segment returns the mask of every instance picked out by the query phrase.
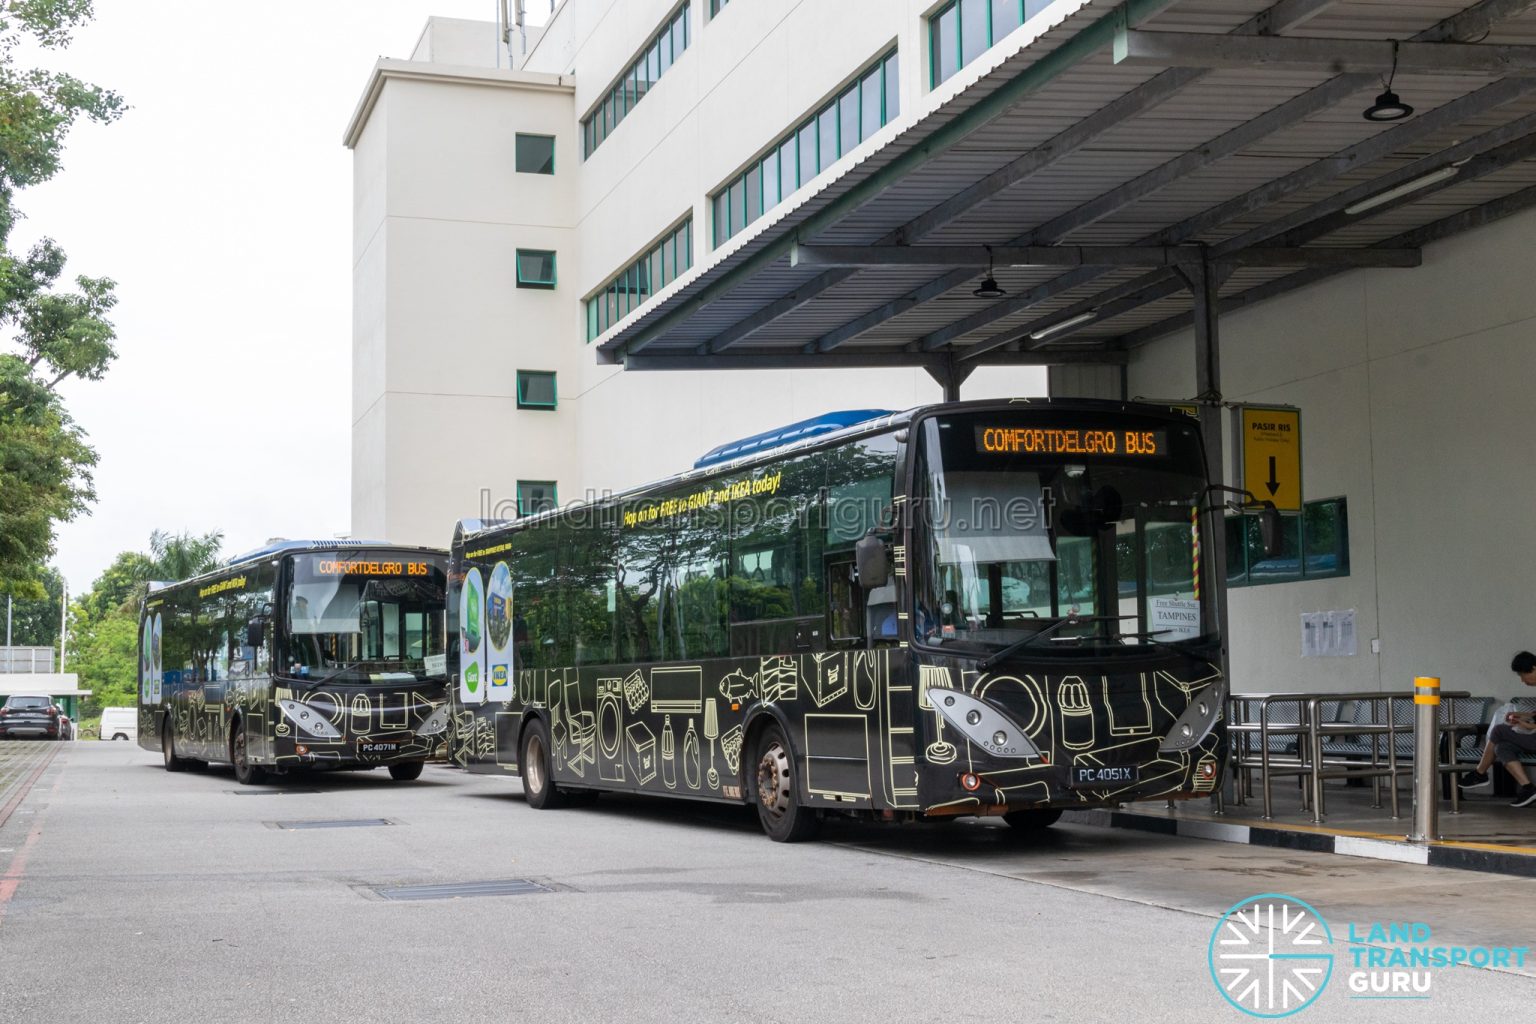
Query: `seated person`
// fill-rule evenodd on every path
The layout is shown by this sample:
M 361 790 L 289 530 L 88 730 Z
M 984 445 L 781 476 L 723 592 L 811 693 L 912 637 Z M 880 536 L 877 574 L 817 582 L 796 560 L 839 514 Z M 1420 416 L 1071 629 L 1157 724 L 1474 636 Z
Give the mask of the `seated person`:
M 1536 754 L 1536 714 L 1519 712 L 1512 699 L 1497 709 L 1493 715 L 1482 755 L 1475 769 L 1462 774 L 1457 783 L 1464 792 L 1492 791 L 1493 781 L 1490 772 L 1494 762 L 1501 763 L 1520 786 L 1512 806 L 1523 807 L 1536 803 L 1536 790 L 1521 761 L 1522 754 Z M 1536 687 L 1536 654 L 1522 650 L 1512 660 L 1511 669 L 1525 686 Z

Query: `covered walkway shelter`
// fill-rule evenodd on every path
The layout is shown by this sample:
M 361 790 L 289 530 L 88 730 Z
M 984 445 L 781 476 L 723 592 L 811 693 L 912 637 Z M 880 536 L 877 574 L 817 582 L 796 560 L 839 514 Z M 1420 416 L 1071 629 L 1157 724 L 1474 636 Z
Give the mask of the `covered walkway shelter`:
M 1514 650 L 1536 647 L 1524 555 L 1536 545 L 1529 390 L 1536 373 L 1536 304 L 1531 243 L 1536 217 L 1536 0 L 1059 0 L 905 107 L 903 116 L 862 145 L 843 172 L 773 208 L 596 340 L 597 358 L 632 370 L 923 366 L 956 398 L 973 368 L 994 363 L 1048 365 L 1053 396 L 1136 397 L 1197 404 L 1219 475 L 1231 448 L 1225 403 L 1293 404 L 1303 414 L 1306 511 L 1289 520 L 1290 562 L 1261 565 L 1232 528 L 1227 546 L 1234 691 L 1402 689 L 1417 674 L 1441 675 L 1455 688 L 1497 697 L 1519 688 L 1506 667 Z M 1302 615 L 1347 611 L 1359 645 L 1340 657 L 1301 657 Z
M 1536 333 L 1536 0 L 1060 0 L 907 107 L 908 115 L 871 139 L 839 176 L 774 208 L 597 340 L 598 358 L 630 370 L 922 366 L 956 399 L 973 369 L 990 363 L 1047 365 L 1052 397 L 1144 398 L 1194 406 L 1202 420 L 1214 479 L 1234 482 L 1232 404 L 1295 406 L 1303 421 L 1300 512 L 1287 517 L 1282 557 L 1256 552 L 1243 517 L 1229 517 L 1225 550 L 1232 691 L 1345 693 L 1402 690 L 1418 675 L 1442 676 L 1447 687 L 1500 701 L 1523 689 L 1508 670 L 1514 652 L 1536 648 L 1528 553 L 1536 548 L 1536 433 L 1530 428 Z M 1305 645 L 1307 628 L 1347 620 L 1351 640 L 1327 652 Z

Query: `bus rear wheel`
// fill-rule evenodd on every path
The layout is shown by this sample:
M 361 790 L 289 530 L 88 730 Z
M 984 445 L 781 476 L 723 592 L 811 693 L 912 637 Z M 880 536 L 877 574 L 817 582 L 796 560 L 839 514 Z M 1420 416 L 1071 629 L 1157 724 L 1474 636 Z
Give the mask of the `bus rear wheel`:
M 1024 833 L 1041 831 L 1055 824 L 1060 818 L 1063 812 L 1059 809 L 1030 809 L 1009 812 L 1003 815 L 1003 819 L 1010 827 Z
M 411 761 L 392 764 L 388 766 L 389 774 L 394 781 L 413 781 L 420 777 L 424 768 L 424 761 Z
M 813 810 L 800 804 L 794 762 L 782 732 L 776 724 L 764 729 L 759 740 L 754 790 L 759 821 L 765 833 L 775 842 L 798 842 L 813 838 L 819 828 L 819 820 Z
M 234 767 L 235 778 L 240 785 L 258 785 L 267 781 L 267 774 L 264 769 L 250 762 L 248 754 L 246 732 L 243 721 L 237 721 L 233 727 L 230 743 L 230 759 Z
M 524 734 L 519 761 L 526 803 L 534 809 L 553 809 L 563 805 L 566 797 L 553 780 L 548 728 L 541 719 L 534 719 L 529 724 Z
M 178 772 L 186 770 L 189 765 L 187 760 L 175 754 L 173 733 L 171 725 L 168 719 L 162 726 L 162 751 L 165 770 L 169 772 Z

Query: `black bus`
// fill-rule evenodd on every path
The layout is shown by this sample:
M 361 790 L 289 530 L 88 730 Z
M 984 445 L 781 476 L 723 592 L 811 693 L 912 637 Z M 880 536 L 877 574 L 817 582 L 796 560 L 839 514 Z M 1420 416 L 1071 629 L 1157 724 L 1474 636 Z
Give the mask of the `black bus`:
M 806 839 L 832 811 L 899 819 L 998 814 L 1020 829 L 1048 827 L 1064 809 L 1210 794 L 1219 784 L 1225 750 L 1220 638 L 1199 538 L 1214 520 L 1197 421 L 1164 407 L 1118 403 L 1015 400 L 836 415 L 720 447 L 686 473 L 613 497 L 504 523 L 460 522 L 453 540 L 449 571 L 450 756 L 473 772 L 520 773 L 530 805 L 550 808 L 571 796 L 608 790 L 753 804 L 772 839 Z
M 425 759 L 441 743 L 447 722 L 444 639 L 445 553 L 435 550 L 395 547 L 377 543 L 283 541 L 243 555 L 216 570 L 180 583 L 152 586 L 140 615 L 139 744 L 162 753 L 168 772 L 205 762 L 229 762 L 241 784 L 257 784 L 272 775 L 299 770 L 386 767 L 397 781 L 419 778 Z

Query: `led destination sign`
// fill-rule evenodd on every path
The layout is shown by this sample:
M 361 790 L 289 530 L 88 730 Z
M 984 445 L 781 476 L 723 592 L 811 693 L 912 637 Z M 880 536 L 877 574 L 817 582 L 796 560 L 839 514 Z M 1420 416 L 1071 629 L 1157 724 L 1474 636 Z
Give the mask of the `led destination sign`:
M 403 576 L 426 576 L 430 573 L 428 562 L 371 561 L 359 560 L 319 560 L 316 567 L 316 574 L 324 576 L 334 575 Z
M 1143 457 L 1167 454 L 1167 432 L 1162 430 L 1139 430 L 1080 428 L 1076 429 L 978 425 L 975 429 L 977 451 L 988 454 L 1017 455 L 1122 456 Z

